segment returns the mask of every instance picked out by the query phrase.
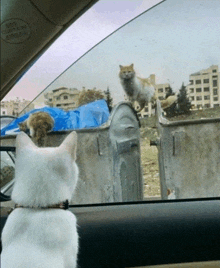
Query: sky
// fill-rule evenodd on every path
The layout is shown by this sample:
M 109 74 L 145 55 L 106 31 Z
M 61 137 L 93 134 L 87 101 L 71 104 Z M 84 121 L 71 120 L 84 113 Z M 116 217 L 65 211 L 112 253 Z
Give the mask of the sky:
M 5 99 L 18 97 L 31 100 L 44 89 L 48 91 L 62 86 L 81 89 L 84 87 L 105 90 L 109 87 L 115 103 L 124 99 L 124 93 L 118 78 L 119 65 L 128 65 L 133 63 L 136 73 L 144 78 L 152 74 L 156 74 L 156 83 L 170 83 L 175 92 L 180 88 L 182 83 L 188 84 L 190 74 L 214 65 L 220 66 L 220 0 L 167 0 L 132 21 L 103 41 L 81 58 L 84 53 L 109 34 L 128 21 L 141 13 L 145 10 L 162 1 L 120 0 L 116 1 L 108 0 L 101 0 L 70 27 L 50 48 L 14 87 Z M 61 73 L 73 63 L 73 65 L 48 87 L 48 85 Z M 38 103 L 44 102 L 42 97 L 38 99 Z
M 103 39 L 124 24 L 144 11 L 150 8 L 162 0 L 100 0 L 91 8 L 85 13 L 65 31 L 24 75 L 5 97 L 2 101 L 18 98 L 31 100 L 34 98 L 50 84 L 53 80 L 85 53 Z

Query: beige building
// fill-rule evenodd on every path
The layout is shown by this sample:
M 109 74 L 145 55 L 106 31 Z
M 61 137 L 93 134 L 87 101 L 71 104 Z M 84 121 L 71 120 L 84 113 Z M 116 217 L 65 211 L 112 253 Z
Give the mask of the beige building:
M 54 107 L 61 108 L 64 110 L 72 110 L 78 107 L 78 103 L 79 95 L 80 91 L 79 90 L 75 88 L 71 88 L 61 87 L 62 88 L 55 89 L 51 91 L 44 94 L 45 102 L 45 104 L 51 107 Z
M 34 104 L 27 100 L 21 100 L 17 98 L 16 100 L 4 101 L 1 102 L 1 115 L 7 115 L 18 116 L 30 111 L 30 110 L 34 109 Z
M 208 68 L 209 69 L 202 70 L 196 73 L 191 74 L 189 77 L 190 84 L 187 87 L 188 94 L 192 105 L 192 109 L 207 108 L 211 108 L 220 106 L 220 89 L 219 80 L 220 76 L 217 65 L 213 65 Z

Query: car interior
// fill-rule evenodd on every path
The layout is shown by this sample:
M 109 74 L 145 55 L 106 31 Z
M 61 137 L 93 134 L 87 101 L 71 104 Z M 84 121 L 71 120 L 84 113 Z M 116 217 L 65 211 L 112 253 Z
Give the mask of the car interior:
M 102 166 L 116 167 L 123 157 L 128 165 L 128 171 L 121 164 L 118 176 L 126 190 L 122 193 L 122 197 L 111 197 L 115 190 L 110 187 L 104 188 L 107 197 L 93 202 L 91 198 L 85 198 L 78 202 L 74 200 L 69 209 L 76 215 L 80 240 L 79 244 L 78 267 L 84 268 L 89 267 L 122 267 L 148 267 L 169 268 L 180 267 L 220 267 L 220 195 L 213 190 L 214 194 L 202 195 L 197 187 L 195 191 L 195 195 L 189 196 L 184 192 L 179 198 L 171 199 L 167 197 L 166 185 L 161 183 L 159 190 L 163 193 L 162 197 L 152 198 L 143 198 L 142 192 L 141 177 L 140 156 L 139 131 L 140 121 L 137 115 L 129 105 L 121 103 L 112 110 L 109 125 L 105 125 L 97 134 L 92 130 L 76 130 L 83 144 L 83 136 L 90 135 L 91 139 L 96 141 L 99 146 L 97 160 L 103 153 Z M 53 0 L 1 0 L 2 13 L 1 20 L 1 101 L 8 94 L 13 87 L 60 36 L 84 14 L 102 0 L 75 0 L 69 1 Z M 113 35 L 102 43 L 69 68 L 63 76 L 70 72 L 76 72 L 77 68 L 82 70 L 83 60 L 95 59 L 112 44 L 118 44 L 117 38 L 115 42 Z M 1 208 L 1 233 L 8 216 L 8 211 L 12 205 L 10 195 L 14 183 L 10 183 L 3 187 L 0 194 Z M 1 138 L 1 156 L 11 162 L 13 167 L 16 157 L 16 150 L 13 138 Z M 168 161 L 163 160 L 165 152 L 159 149 L 161 179 L 166 177 Z M 212 183 L 212 176 L 216 181 L 216 190 L 219 186 L 219 180 L 218 167 L 215 171 L 211 171 L 206 179 Z M 164 0 L 148 10 L 153 12 L 166 4 L 169 8 L 169 0 Z M 131 185 L 126 182 L 128 177 L 127 172 L 136 178 L 131 182 L 133 194 L 126 189 Z M 217 130 L 219 130 L 220 116 L 205 125 L 215 124 Z M 216 152 L 220 153 L 220 138 L 219 133 L 216 137 Z M 162 137 L 169 126 L 161 124 L 161 128 L 159 133 Z M 107 137 L 110 137 L 109 154 L 105 159 Z M 7 121 L 3 115 L 0 121 L 9 123 L 15 117 L 9 117 Z M 113 147 L 110 155 L 111 145 L 117 143 L 118 156 Z M 57 134 L 62 140 L 66 133 L 61 132 Z M 171 157 L 181 149 L 177 148 L 175 152 L 171 150 Z M 55 81 L 47 89 L 54 88 L 57 82 Z M 123 114 L 125 110 L 129 115 L 124 119 Z M 172 141 L 179 138 L 173 134 Z M 126 136 L 126 142 L 122 139 L 120 135 Z M 21 31 L 12 30 L 19 26 Z M 219 164 L 219 154 L 215 156 Z M 160 114 L 157 119 L 160 126 Z M 121 128 L 115 123 L 121 122 Z M 116 175 L 112 173 L 109 180 Z M 51 140 L 55 139 L 51 132 Z M 178 174 L 173 171 L 168 174 Z M 104 174 L 98 181 L 103 180 Z M 177 132 L 181 132 L 183 125 Z M 115 37 L 120 33 L 116 31 Z M 79 159 L 83 158 L 82 152 Z M 148 17 L 148 11 L 144 14 Z M 157 14 L 151 14 L 157 18 Z M 204 186 L 209 188 L 208 183 Z

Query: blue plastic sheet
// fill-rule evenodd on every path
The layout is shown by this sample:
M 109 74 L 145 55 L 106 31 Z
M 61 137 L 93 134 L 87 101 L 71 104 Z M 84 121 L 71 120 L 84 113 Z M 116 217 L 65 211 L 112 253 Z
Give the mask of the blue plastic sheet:
M 11 135 L 20 132 L 19 127 L 19 123 L 24 121 L 28 118 L 30 114 L 40 111 L 43 111 L 48 113 L 53 117 L 55 122 L 54 126 L 53 131 L 57 131 L 77 129 L 88 128 L 94 128 L 100 126 L 108 120 L 109 116 L 109 110 L 107 104 L 105 100 L 98 100 L 93 102 L 92 102 L 85 105 L 81 106 L 74 110 L 67 111 L 57 108 L 46 107 L 38 109 L 34 109 L 18 118 L 2 129 L 1 130 L 1 136 L 9 134 Z

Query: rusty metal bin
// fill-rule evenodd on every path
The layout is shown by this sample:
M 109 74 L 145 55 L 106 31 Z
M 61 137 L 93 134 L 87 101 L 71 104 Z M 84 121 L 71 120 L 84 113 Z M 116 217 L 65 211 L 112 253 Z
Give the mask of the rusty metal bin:
M 157 123 L 159 138 L 157 143 L 159 164 L 160 176 L 162 199 L 173 198 L 173 199 L 194 198 L 215 197 L 220 196 L 220 118 L 182 121 L 169 121 L 164 118 L 162 114 L 162 110 L 158 101 L 157 106 Z M 170 194 L 168 198 L 168 193 Z
M 143 185 L 141 169 L 140 150 L 140 138 L 139 121 L 131 106 L 128 102 L 122 102 L 117 105 L 113 109 L 109 119 L 105 124 L 100 127 L 92 129 L 86 129 L 76 130 L 78 137 L 77 162 L 79 169 L 79 179 L 74 197 L 71 202 L 73 204 L 84 204 L 114 202 L 133 201 L 143 200 Z M 70 131 L 63 131 L 61 132 L 53 132 L 48 134 L 47 145 L 52 147 L 59 146 Z M 6 136 L 1 138 L 1 146 L 14 146 L 15 142 L 15 136 Z

